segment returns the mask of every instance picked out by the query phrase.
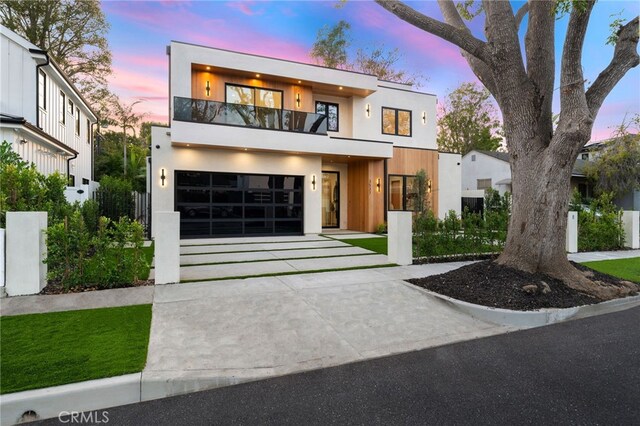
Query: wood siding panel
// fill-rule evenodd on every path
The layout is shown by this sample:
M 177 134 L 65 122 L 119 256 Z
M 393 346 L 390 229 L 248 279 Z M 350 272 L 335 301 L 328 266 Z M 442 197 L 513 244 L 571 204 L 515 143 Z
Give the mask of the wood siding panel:
M 362 161 L 349 163 L 348 174 L 348 184 L 349 188 L 348 201 L 348 228 L 352 230 L 366 232 L 374 232 L 379 224 L 384 221 L 384 160 L 376 160 L 366 161 Z M 376 192 L 376 179 L 381 179 L 381 192 Z
M 415 175 L 418 170 L 424 169 L 432 183 L 432 192 L 428 196 L 429 204 L 433 213 L 438 214 L 438 195 L 439 190 L 438 173 L 438 152 L 436 151 L 417 149 L 394 147 L 393 152 L 393 158 L 388 160 L 388 174 L 407 175 Z

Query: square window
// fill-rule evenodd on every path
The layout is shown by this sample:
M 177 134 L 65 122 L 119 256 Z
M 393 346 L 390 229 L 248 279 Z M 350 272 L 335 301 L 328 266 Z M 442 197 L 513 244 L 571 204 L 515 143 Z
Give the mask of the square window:
M 327 131 L 339 131 L 339 106 L 338 104 L 321 101 L 316 101 L 316 113 L 324 115 L 327 117 Z
M 382 133 L 385 134 L 411 137 L 412 116 L 411 111 L 391 108 L 386 107 L 382 107 Z

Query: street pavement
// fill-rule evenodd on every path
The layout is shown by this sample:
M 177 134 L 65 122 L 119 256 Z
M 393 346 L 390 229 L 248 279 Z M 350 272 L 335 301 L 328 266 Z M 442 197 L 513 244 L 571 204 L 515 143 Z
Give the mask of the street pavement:
M 359 424 L 474 424 L 593 424 L 638 425 L 640 411 L 640 307 L 625 311 L 453 344 L 366 361 L 131 405 L 106 409 L 110 425 L 215 425 L 237 424 L 258 425 Z M 57 418 L 41 424 L 59 424 Z

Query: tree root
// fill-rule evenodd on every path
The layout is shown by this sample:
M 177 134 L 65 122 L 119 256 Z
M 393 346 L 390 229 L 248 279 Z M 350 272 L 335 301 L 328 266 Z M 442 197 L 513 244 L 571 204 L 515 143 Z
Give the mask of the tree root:
M 609 300 L 617 298 L 629 296 L 637 294 L 640 288 L 637 284 L 628 281 L 620 280 L 617 285 L 606 283 L 593 279 L 594 275 L 592 271 L 582 271 L 574 267 L 570 267 L 560 273 L 552 272 L 546 272 L 548 275 L 561 280 L 569 287 L 586 295 L 603 300 Z

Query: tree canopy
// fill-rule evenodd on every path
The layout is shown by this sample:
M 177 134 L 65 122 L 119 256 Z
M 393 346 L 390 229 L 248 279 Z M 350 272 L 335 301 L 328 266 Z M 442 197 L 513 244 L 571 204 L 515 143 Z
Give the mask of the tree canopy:
M 463 154 L 475 149 L 493 151 L 497 150 L 500 146 L 502 139 L 497 133 L 501 127 L 494 107 L 490 100 L 491 95 L 487 90 L 474 83 L 463 83 L 459 87 L 447 94 L 446 98 L 443 103 L 439 104 L 438 131 L 437 141 L 439 150 Z

